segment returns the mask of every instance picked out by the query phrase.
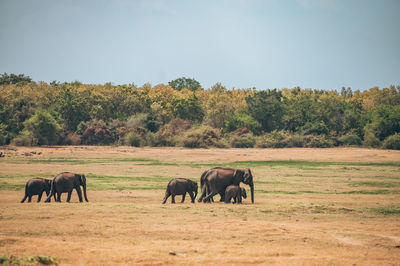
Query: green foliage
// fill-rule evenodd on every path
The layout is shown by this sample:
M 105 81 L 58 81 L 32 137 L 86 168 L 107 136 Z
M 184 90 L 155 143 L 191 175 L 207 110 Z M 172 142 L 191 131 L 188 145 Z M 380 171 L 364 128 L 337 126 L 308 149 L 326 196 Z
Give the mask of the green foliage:
M 191 121 L 196 121 L 198 122 L 203 120 L 204 114 L 202 110 L 198 99 L 194 93 L 190 97 L 186 98 L 180 98 L 176 99 L 172 102 L 172 106 L 174 117 L 179 118 Z
M 251 134 L 244 134 L 246 135 L 237 136 L 233 136 L 231 139 L 231 146 L 235 148 L 251 148 L 255 146 L 256 141 L 253 135 Z
M 261 127 L 260 123 L 253 118 L 253 117 L 246 113 L 242 111 L 238 111 L 233 115 L 225 121 L 224 130 L 224 131 L 228 132 L 232 132 L 240 128 L 244 128 L 245 127 L 249 129 L 253 134 L 259 134 L 261 131 Z
M 142 136 L 135 132 L 129 132 L 129 133 L 125 135 L 124 140 L 124 144 L 126 145 L 138 147 L 142 146 Z
M 220 138 L 220 132 L 217 130 L 211 127 L 207 126 L 203 126 L 201 127 L 189 130 L 184 136 L 183 141 L 183 146 L 189 148 L 198 148 L 217 147 L 218 145 L 218 141 Z
M 274 90 L 259 91 L 250 96 L 246 98 L 247 107 L 247 111 L 254 119 L 260 123 L 264 131 L 269 132 L 280 127 L 281 121 L 283 115 L 282 98 L 282 93 L 276 89 Z
M 361 145 L 362 142 L 361 139 L 358 135 L 349 133 L 351 134 L 344 135 L 339 138 L 339 142 L 344 145 L 347 146 L 357 146 Z
M 58 140 L 60 127 L 57 122 L 52 115 L 48 112 L 44 110 L 38 109 L 32 117 L 24 122 L 25 130 L 35 139 L 37 139 L 37 145 L 49 145 L 56 144 Z
M 296 88 L 277 90 L 235 89 L 229 90 L 218 82 L 208 90 L 203 90 L 198 82 L 193 79 L 181 78 L 172 81 L 167 85 L 161 84 L 154 86 L 146 84 L 139 88 L 132 84 L 126 85 L 113 85 L 109 83 L 97 85 L 78 82 L 65 83 L 53 82 L 49 84 L 43 82 L 35 83 L 25 75 L 6 74 L 0 75 L 0 145 L 11 143 L 22 145 L 36 145 L 44 143 L 56 143 L 68 145 L 124 143 L 126 135 L 131 132 L 138 134 L 143 139 L 140 145 L 163 146 L 177 146 L 182 145 L 206 147 L 248 146 L 252 143 L 242 144 L 247 138 L 240 136 L 252 132 L 256 147 L 328 147 L 332 145 L 362 145 L 369 147 L 380 147 L 388 137 L 400 132 L 400 86 L 380 89 L 376 87 L 361 91 L 354 91 L 349 88 L 344 88 L 340 91 L 317 90 Z M 46 110 L 62 128 L 58 142 L 51 136 L 40 137 L 33 128 L 27 129 L 24 123 L 33 118 L 38 110 Z M 214 129 L 219 135 L 212 144 L 205 144 L 201 136 L 195 137 L 194 131 L 206 125 Z M 194 124 L 197 129 L 188 129 Z
M 17 74 L 9 74 L 9 75 L 6 73 L 0 75 L 0 85 L 4 85 L 17 84 L 23 85 L 23 84 L 32 82 L 32 80 L 30 77 L 26 76 L 23 74 L 15 75 Z
M 169 82 L 167 84 L 176 90 L 181 90 L 185 88 L 192 91 L 195 91 L 202 88 L 199 82 L 194 79 L 182 77 Z
M 0 259 L 0 264 L 3 265 L 58 265 L 58 259 L 54 257 L 48 256 L 37 255 L 29 256 L 25 256 L 19 257 L 12 255 L 8 255 L 10 256 L 1 256 Z
M 398 133 L 395 134 L 390 136 L 385 139 L 382 145 L 383 148 L 387 149 L 391 149 L 400 150 L 400 134 Z

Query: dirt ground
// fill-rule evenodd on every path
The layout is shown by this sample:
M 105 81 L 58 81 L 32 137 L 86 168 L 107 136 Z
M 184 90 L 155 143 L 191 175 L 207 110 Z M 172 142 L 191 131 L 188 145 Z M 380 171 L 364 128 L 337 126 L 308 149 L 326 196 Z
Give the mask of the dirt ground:
M 6 156 L 0 159 L 0 255 L 28 256 L 39 255 L 56 257 L 60 265 L 122 265 L 204 264 L 233 265 L 256 264 L 317 265 L 400 265 L 400 151 L 351 148 L 317 149 L 200 149 L 72 146 L 68 147 L 4 147 L 0 149 Z M 173 177 L 187 177 L 198 182 L 202 172 L 216 165 L 242 168 L 249 167 L 253 172 L 255 184 L 255 205 L 247 197 L 241 205 L 220 203 L 217 196 L 214 204 L 190 203 L 189 197 L 182 203 L 171 204 L 169 199 L 166 205 L 161 204 L 168 180 Z M 61 171 L 84 173 L 87 177 L 89 203 L 79 203 L 75 191 L 72 196 L 71 203 L 66 203 L 64 194 L 61 203 L 19 203 L 23 196 L 25 183 L 30 177 L 39 176 L 50 178 Z

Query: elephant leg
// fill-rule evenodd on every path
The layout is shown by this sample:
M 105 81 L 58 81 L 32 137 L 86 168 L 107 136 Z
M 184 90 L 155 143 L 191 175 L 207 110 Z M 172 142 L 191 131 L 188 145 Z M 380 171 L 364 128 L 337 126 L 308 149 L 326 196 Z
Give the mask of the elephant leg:
M 175 194 L 172 194 L 171 197 L 172 198 L 171 203 L 175 204 Z
M 169 196 L 171 195 L 169 190 L 167 190 L 165 194 L 164 200 L 163 200 L 162 204 L 165 204 Z
M 57 198 L 56 202 L 61 202 L 61 192 L 57 192 Z
M 31 202 L 32 196 L 33 195 L 29 195 L 28 198 L 28 202 Z
M 38 199 L 37 202 L 40 202 L 43 194 L 43 192 L 42 192 L 38 195 Z
M 185 191 L 184 194 L 183 193 L 181 203 L 183 203 L 185 199 L 186 193 Z
M 224 193 L 225 194 L 224 192 L 221 192 L 219 193 L 221 198 L 220 197 L 220 202 L 224 202 L 225 197 Z
M 203 202 L 206 202 L 212 199 L 212 197 L 216 195 L 218 192 L 212 192 L 204 198 Z
M 198 201 L 198 202 L 202 202 L 202 201 L 206 195 L 206 184 L 203 184 L 202 188 L 200 189 L 202 189 L 202 193 Z
M 28 196 L 26 193 L 24 197 L 21 201 L 21 203 L 24 203 Z
M 192 191 L 190 191 L 188 192 L 191 198 L 191 202 L 194 203 L 195 201 L 195 197 Z
M 82 197 L 82 192 L 79 185 L 78 187 L 77 185 L 76 189 L 79 199 L 80 202 L 83 202 Z
M 68 193 L 67 200 L 65 201 L 70 202 L 71 194 L 72 196 L 72 191 L 69 191 Z

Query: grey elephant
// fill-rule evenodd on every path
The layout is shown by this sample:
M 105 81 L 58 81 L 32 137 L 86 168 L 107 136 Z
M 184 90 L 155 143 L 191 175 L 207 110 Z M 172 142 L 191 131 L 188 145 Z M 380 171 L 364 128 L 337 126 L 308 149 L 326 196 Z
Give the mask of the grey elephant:
M 170 180 L 167 186 L 165 196 L 162 203 L 165 204 L 169 196 L 171 196 L 171 202 L 175 204 L 175 196 L 178 195 L 182 195 L 182 200 L 181 202 L 183 203 L 185 199 L 186 193 L 190 193 L 189 194 L 191 198 L 191 202 L 194 203 L 196 196 L 197 196 L 198 186 L 197 182 L 195 182 L 189 179 L 183 178 L 177 178 Z
M 231 203 L 231 199 L 233 199 L 233 203 L 236 203 L 241 204 L 242 202 L 242 197 L 245 198 L 247 198 L 246 190 L 245 189 L 240 187 L 240 186 L 235 185 L 231 185 L 227 187 L 225 191 L 225 203 Z
M 86 191 L 86 179 L 85 175 L 81 174 L 77 174 L 69 172 L 64 172 L 55 176 L 52 183 L 50 195 L 47 198 L 45 202 L 51 202 L 51 197 L 57 193 L 57 197 L 56 201 L 61 203 L 61 193 L 68 192 L 67 202 L 70 202 L 70 200 L 73 189 L 75 189 L 78 195 L 80 203 L 82 200 L 82 194 L 80 186 L 83 186 L 84 197 L 87 203 L 88 201 Z
M 223 198 L 225 193 L 226 188 L 230 185 L 237 185 L 241 182 L 250 186 L 251 194 L 251 200 L 254 204 L 254 187 L 253 176 L 249 168 L 243 169 L 239 169 L 219 167 L 215 167 L 203 173 L 201 178 L 202 182 L 202 194 L 199 199 L 199 202 L 210 202 L 213 196 L 219 193 Z
M 33 195 L 38 195 L 37 203 L 38 202 L 40 202 L 42 197 L 43 192 L 45 192 L 47 197 L 49 195 L 51 188 L 52 180 L 36 177 L 37 178 L 32 178 L 28 180 L 25 186 L 25 195 L 23 199 L 21 201 L 23 204 L 28 197 L 28 202 L 32 202 L 31 201 Z M 55 195 L 54 198 L 55 200 Z

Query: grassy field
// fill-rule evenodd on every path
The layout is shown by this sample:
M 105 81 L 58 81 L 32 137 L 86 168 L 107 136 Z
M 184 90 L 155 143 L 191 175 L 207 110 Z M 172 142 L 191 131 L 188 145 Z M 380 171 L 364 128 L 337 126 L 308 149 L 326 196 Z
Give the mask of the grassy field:
M 24 147 L 0 149 L 7 156 L 0 159 L 0 256 L 24 261 L 33 260 L 38 264 L 43 258 L 60 264 L 87 265 L 132 264 L 144 265 L 165 264 L 239 264 L 354 265 L 400 265 L 400 151 L 396 151 L 350 148 L 330 149 L 193 149 L 165 148 L 95 147 L 70 147 L 29 148 Z M 242 205 L 190 203 L 189 196 L 184 204 L 161 204 L 168 181 L 174 177 L 185 177 L 198 181 L 202 172 L 214 166 L 223 166 L 252 169 L 255 183 L 255 205 L 247 198 Z M 63 203 L 18 203 L 23 198 L 25 182 L 32 177 L 42 177 L 51 178 L 62 171 L 69 171 L 86 174 L 89 203 L 79 203 L 75 191 L 72 196 L 71 203 L 65 203 L 66 195 L 62 197 Z

